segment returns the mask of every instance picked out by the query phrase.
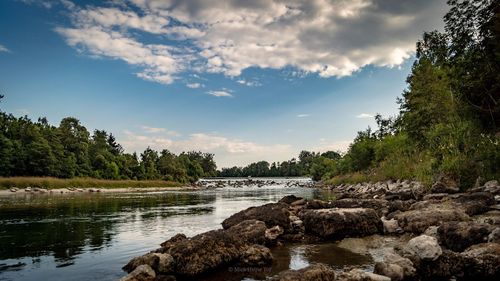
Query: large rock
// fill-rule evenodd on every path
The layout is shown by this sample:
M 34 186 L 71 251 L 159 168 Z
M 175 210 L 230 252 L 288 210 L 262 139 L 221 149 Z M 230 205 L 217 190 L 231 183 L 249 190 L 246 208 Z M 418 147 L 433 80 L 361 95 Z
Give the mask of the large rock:
M 265 223 L 268 228 L 278 225 L 285 229 L 285 232 L 291 228 L 289 218 L 290 214 L 288 210 L 288 205 L 284 203 L 270 203 L 257 207 L 251 207 L 247 209 L 234 214 L 222 222 L 223 229 L 227 229 L 243 221 L 253 219 L 261 221 Z
M 322 264 L 314 264 L 299 270 L 287 270 L 280 273 L 275 277 L 270 280 L 274 281 L 335 281 L 335 271 L 330 267 L 326 265 Z
M 244 241 L 250 244 L 264 244 L 266 241 L 266 232 L 267 228 L 264 222 L 256 220 L 247 220 L 240 223 L 229 228 L 227 232 L 238 236 Z
M 187 240 L 183 240 L 171 247 L 169 253 L 174 259 L 176 264 L 175 268 L 175 272 L 181 275 L 194 276 L 230 263 L 236 261 L 246 249 L 247 245 L 244 241 L 235 235 L 223 230 L 215 230 L 197 235 Z
M 375 264 L 374 273 L 385 276 L 390 277 L 392 281 L 397 281 L 413 279 L 416 275 L 416 270 L 413 265 L 413 264 L 408 258 L 404 258 L 394 253 L 387 253 L 384 258 L 384 262 L 378 262 Z
M 162 273 L 171 273 L 174 269 L 174 261 L 172 256 L 168 254 L 160 253 L 149 253 L 142 256 L 133 258 L 129 263 L 122 268 L 124 270 L 128 272 L 132 272 L 138 267 L 142 265 L 147 265 L 157 272 Z
M 466 222 L 446 222 L 437 228 L 437 233 L 439 242 L 444 246 L 453 251 L 460 252 L 472 245 L 482 243 L 488 241 L 488 235 L 492 232 L 493 228 L 491 225 L 482 223 Z
M 259 245 L 251 245 L 244 251 L 240 259 L 241 264 L 243 265 L 255 267 L 256 266 L 263 266 L 271 264 L 273 260 L 273 257 L 269 248 Z
M 411 239 L 403 250 L 405 254 L 411 257 L 418 257 L 419 260 L 427 260 L 434 261 L 439 258 L 442 253 L 441 247 L 438 243 L 437 238 L 425 235 L 421 235 Z
M 398 221 L 400 227 L 407 232 L 420 233 L 424 232 L 428 227 L 433 226 L 437 226 L 444 222 L 451 221 L 465 221 L 470 220 L 470 217 L 461 210 L 459 209 L 446 206 L 431 205 L 426 208 L 421 209 L 411 210 L 397 214 L 393 217 Z
M 382 223 L 376 212 L 372 209 L 354 208 L 340 209 L 337 208 L 333 209 L 329 209 L 307 210 L 303 211 L 300 215 L 306 231 L 324 238 L 339 239 L 346 237 L 356 237 L 369 235 L 382 232 L 383 228 Z
M 132 272 L 125 276 L 120 279 L 119 281 L 151 281 L 155 280 L 156 274 L 154 270 L 148 265 L 143 264 L 139 266 L 132 271 Z

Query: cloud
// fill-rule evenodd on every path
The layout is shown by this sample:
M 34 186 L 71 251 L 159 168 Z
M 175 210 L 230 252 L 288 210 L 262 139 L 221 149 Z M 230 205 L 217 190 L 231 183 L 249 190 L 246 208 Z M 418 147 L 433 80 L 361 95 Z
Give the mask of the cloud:
M 102 7 L 88 6 L 71 8 L 72 27 L 60 27 L 55 30 L 65 37 L 69 45 L 94 55 L 120 59 L 142 70 L 136 75 L 144 79 L 166 84 L 172 83 L 180 73 L 189 71 L 219 73 L 229 76 L 239 76 L 243 70 L 253 67 L 279 69 L 290 67 L 297 73 L 316 74 L 322 77 L 347 76 L 368 65 L 391 67 L 400 65 L 413 54 L 416 40 L 420 38 L 423 31 L 442 28 L 442 16 L 447 8 L 444 0 L 359 0 L 345 1 L 341 0 L 253 1 L 230 0 L 210 1 L 188 0 L 184 1 L 130 0 L 117 5 L 109 5 Z M 147 43 L 146 38 L 153 38 L 155 44 Z M 254 83 L 240 79 L 242 84 Z M 141 32 L 149 34 L 143 37 Z
M 185 85 L 187 86 L 187 87 L 192 89 L 196 89 L 202 87 L 203 87 L 203 85 L 199 83 L 189 83 Z
M 171 52 L 172 48 L 162 45 L 146 45 L 139 42 L 118 32 L 105 30 L 101 27 L 93 26 L 92 27 L 76 28 L 56 28 L 56 31 L 64 36 L 68 45 L 75 47 L 80 47 L 82 51 L 87 51 L 96 56 L 103 56 L 115 59 L 120 59 L 131 65 L 139 66 L 143 68 L 140 72 L 136 73 L 137 76 L 146 80 L 152 81 L 164 84 L 169 84 L 173 82 L 174 78 L 173 76 L 182 66 L 178 64 L 178 61 Z
M 310 114 L 299 114 L 298 113 L 297 118 L 305 118 L 310 116 Z
M 162 128 L 145 126 L 141 126 L 142 130 L 147 133 L 153 134 L 157 134 L 162 133 L 171 136 L 180 136 L 179 132 L 167 130 L 166 128 Z
M 227 91 L 223 90 L 219 90 L 215 91 L 208 91 L 207 94 L 217 97 L 233 97 L 233 95 Z
M 201 133 L 190 134 L 187 138 L 179 140 L 173 140 L 165 137 L 149 136 L 139 134 L 129 131 L 125 131 L 123 138 L 119 140 L 128 152 L 136 151 L 141 152 L 148 146 L 157 150 L 168 149 L 176 153 L 193 150 L 214 153 L 216 162 L 219 167 L 227 167 L 235 165 L 245 165 L 253 162 L 262 160 L 273 161 L 282 161 L 288 159 L 293 152 L 290 145 L 282 144 L 264 145 L 238 139 L 233 139 L 218 135 Z
M 236 81 L 237 83 L 251 87 L 255 87 L 262 86 L 262 84 L 258 81 L 254 80 L 250 81 L 244 79 L 240 79 Z
M 357 114 L 356 118 L 373 118 L 374 116 L 374 115 L 367 113 L 362 113 L 358 115 Z
M 2 45 L 0 45 L 0 52 L 10 52 L 10 50 L 4 46 Z

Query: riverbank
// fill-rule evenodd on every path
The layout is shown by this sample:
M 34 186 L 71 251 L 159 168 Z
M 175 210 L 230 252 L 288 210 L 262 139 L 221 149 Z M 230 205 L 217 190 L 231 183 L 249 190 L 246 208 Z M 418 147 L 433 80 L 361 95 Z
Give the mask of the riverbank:
M 354 186 L 344 185 L 331 188 L 337 199 L 326 201 L 287 196 L 277 202 L 249 208 L 234 214 L 222 222 L 222 229 L 209 231 L 189 238 L 182 234 L 177 234 L 166 241 L 156 250 L 131 260 L 123 269 L 129 273 L 121 281 L 138 280 L 209 280 L 202 277 L 209 272 L 243 272 L 246 278 L 286 281 L 339 280 L 363 281 L 370 280 L 469 280 L 473 278 L 484 280 L 495 280 L 500 274 L 500 186 L 496 180 L 462 193 L 454 183 L 443 180 L 435 182 L 430 189 L 417 182 L 383 182 Z M 350 251 L 371 252 L 374 263 L 371 268 L 349 267 L 334 270 L 327 264 L 316 263 L 297 270 L 285 270 L 277 274 L 266 274 L 273 265 L 274 258 L 270 249 L 293 243 L 312 244 L 335 241 Z
M 28 187 L 35 188 L 40 188 L 48 190 L 56 190 L 70 188 L 77 188 L 81 189 L 86 188 L 96 188 L 104 190 L 113 189 L 119 190 L 131 188 L 149 188 L 153 187 L 158 188 L 179 188 L 185 186 L 185 184 L 170 181 L 156 180 L 109 180 L 90 178 L 76 178 L 66 179 L 47 177 L 0 177 L 0 191 L 8 190 L 12 188 L 24 189 Z

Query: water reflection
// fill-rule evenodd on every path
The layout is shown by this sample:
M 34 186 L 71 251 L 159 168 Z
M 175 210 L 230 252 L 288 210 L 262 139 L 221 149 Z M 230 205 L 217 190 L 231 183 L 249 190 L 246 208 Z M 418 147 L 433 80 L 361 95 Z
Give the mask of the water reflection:
M 206 231 L 218 228 L 223 220 L 234 213 L 249 207 L 277 201 L 284 196 L 292 194 L 308 198 L 325 196 L 320 192 L 310 189 L 278 185 L 257 188 L 253 187 L 229 188 L 201 191 L 179 192 L 122 193 L 116 194 L 105 193 L 45 195 L 20 194 L 13 197 L 0 197 L 0 280 L 115 280 L 124 274 L 120 268 L 131 258 L 156 248 L 160 243 L 179 232 L 191 236 Z M 288 269 L 295 254 L 288 249 L 282 249 L 283 253 L 275 255 L 284 261 L 273 265 L 273 271 Z M 309 259 L 306 252 L 305 259 Z M 293 264 L 301 264 L 297 261 Z

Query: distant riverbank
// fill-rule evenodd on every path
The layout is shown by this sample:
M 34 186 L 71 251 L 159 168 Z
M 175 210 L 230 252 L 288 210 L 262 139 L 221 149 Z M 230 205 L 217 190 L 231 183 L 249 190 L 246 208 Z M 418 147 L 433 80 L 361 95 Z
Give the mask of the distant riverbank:
M 0 177 L 0 190 L 8 190 L 12 188 L 16 188 L 23 189 L 27 187 L 35 187 L 52 190 L 56 189 L 77 188 L 88 188 L 111 189 L 145 188 L 179 188 L 184 186 L 184 184 L 177 182 L 157 180 L 107 180 L 91 178 L 78 178 L 64 179 L 48 177 Z

